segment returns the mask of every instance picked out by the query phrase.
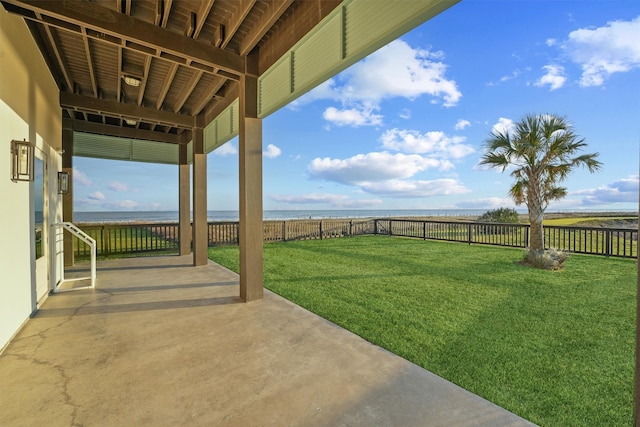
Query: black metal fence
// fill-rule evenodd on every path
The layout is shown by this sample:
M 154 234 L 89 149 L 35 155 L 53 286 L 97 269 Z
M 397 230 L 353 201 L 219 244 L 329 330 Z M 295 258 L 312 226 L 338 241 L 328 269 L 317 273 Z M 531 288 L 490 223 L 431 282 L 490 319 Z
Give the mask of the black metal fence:
M 403 236 L 434 240 L 442 240 L 460 242 L 471 244 L 483 244 L 526 248 L 529 242 L 529 224 L 509 224 L 489 223 L 394 219 L 375 219 L 374 224 L 375 234 Z M 638 256 L 638 229 L 570 226 L 544 226 L 545 248 L 555 248 L 569 252 L 618 257 L 634 258 Z
M 339 238 L 360 235 L 390 235 L 424 239 L 525 248 L 529 242 L 529 225 L 402 219 L 369 219 L 365 220 L 332 219 L 328 220 L 305 220 L 263 221 L 264 242 Z M 179 228 L 177 223 L 134 224 L 80 224 L 80 228 L 96 240 L 99 256 L 151 253 L 177 253 L 179 249 Z M 638 229 L 566 226 L 544 226 L 545 246 L 571 252 L 608 256 L 634 258 L 638 256 Z M 239 222 L 209 222 L 208 227 L 209 246 L 239 243 Z M 89 256 L 89 247 L 76 239 L 75 256 L 80 258 Z

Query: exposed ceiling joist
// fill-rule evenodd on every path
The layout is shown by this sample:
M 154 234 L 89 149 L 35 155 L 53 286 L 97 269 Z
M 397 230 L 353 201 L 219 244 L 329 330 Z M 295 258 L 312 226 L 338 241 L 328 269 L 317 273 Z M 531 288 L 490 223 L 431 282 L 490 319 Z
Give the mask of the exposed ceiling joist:
M 241 56 L 182 35 L 171 32 L 158 26 L 86 1 L 70 0 L 60 2 L 29 0 L 1 0 L 7 10 L 32 20 L 81 34 L 85 27 L 87 36 L 122 46 L 177 63 L 212 72 L 219 70 L 238 76 L 244 73 L 244 61 Z
M 226 47 L 229 42 L 233 37 L 238 30 L 245 19 L 255 4 L 257 0 L 238 0 L 236 3 L 238 8 L 237 12 L 233 15 L 227 24 L 226 27 L 228 34 L 225 35 L 225 38 L 222 43 L 222 48 Z
M 146 122 L 186 128 L 191 128 L 193 125 L 193 118 L 189 116 L 161 110 L 125 103 L 94 98 L 65 92 L 60 92 L 60 104 L 62 108 L 74 109 L 80 111 L 111 115 L 115 117 L 123 117 Z
M 248 55 L 264 36 L 278 19 L 280 18 L 293 2 L 293 0 L 280 0 L 276 1 L 272 1 L 268 3 L 268 8 L 263 17 L 260 25 L 252 28 L 251 31 L 243 41 L 240 46 L 240 54 L 244 56 Z
M 89 122 L 81 120 L 69 119 L 63 119 L 63 128 L 81 132 L 97 134 L 115 137 L 136 139 L 175 144 L 183 143 L 184 136 L 180 135 L 164 133 L 132 128 Z
M 57 34 L 55 33 L 56 29 L 44 25 L 44 31 L 47 37 L 59 66 L 61 70 L 67 90 L 73 90 L 73 80 L 70 74 L 69 67 L 64 56 L 63 56 L 58 47 L 60 44 Z

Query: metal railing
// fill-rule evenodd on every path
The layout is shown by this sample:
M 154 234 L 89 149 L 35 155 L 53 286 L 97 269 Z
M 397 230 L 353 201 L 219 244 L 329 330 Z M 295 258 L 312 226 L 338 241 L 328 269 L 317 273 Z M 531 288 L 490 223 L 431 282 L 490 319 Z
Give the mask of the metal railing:
M 71 222 L 62 222 L 51 225 L 55 232 L 52 234 L 56 235 L 55 230 L 61 228 L 69 232 L 75 237 L 74 241 L 82 242 L 82 244 L 89 248 L 90 262 L 90 275 L 87 277 L 82 277 L 70 279 L 65 279 L 65 273 L 64 268 L 61 269 L 60 274 L 60 280 L 53 289 L 54 293 L 83 289 L 95 288 L 96 280 L 96 262 L 97 250 L 96 241 L 86 233 Z M 90 281 L 90 285 L 81 287 L 69 288 L 61 288 L 64 284 L 75 281 L 81 281 L 89 279 Z
M 451 221 L 396 219 L 383 218 L 358 220 L 346 219 L 263 221 L 264 242 L 338 238 L 360 235 L 389 235 L 434 240 L 524 248 L 529 245 L 529 225 Z M 88 235 L 96 240 L 98 254 L 102 256 L 150 253 L 177 253 L 179 249 L 179 228 L 177 223 L 135 224 L 88 224 L 82 225 Z M 565 226 L 544 226 L 545 246 L 577 253 L 633 258 L 638 254 L 638 229 Z M 208 222 L 208 246 L 238 244 L 240 232 L 238 222 Z M 88 247 L 76 241 L 75 256 L 82 258 L 88 255 Z
M 121 255 L 136 254 L 148 252 L 167 253 L 176 253 L 179 249 L 179 229 L 178 224 L 168 223 L 134 223 L 130 224 L 78 224 L 86 233 L 96 241 L 98 254 L 102 256 L 111 255 Z M 89 247 L 81 242 L 76 241 L 74 245 L 75 256 L 80 258 L 88 256 Z
M 442 240 L 475 244 L 483 244 L 525 248 L 529 245 L 529 224 L 514 224 L 417 220 L 393 219 L 375 219 L 375 234 L 403 236 L 434 240 Z M 571 226 L 544 226 L 545 248 L 554 248 L 569 252 L 617 257 L 634 258 L 638 256 L 638 229 Z

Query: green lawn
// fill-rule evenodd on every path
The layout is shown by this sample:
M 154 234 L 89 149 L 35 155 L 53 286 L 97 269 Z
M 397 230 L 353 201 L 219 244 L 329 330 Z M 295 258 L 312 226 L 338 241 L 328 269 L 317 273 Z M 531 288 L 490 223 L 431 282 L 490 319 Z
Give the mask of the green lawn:
M 377 236 L 266 244 L 264 248 L 264 275 L 267 288 L 383 347 L 537 424 L 548 426 L 619 426 L 632 424 L 635 311 L 637 268 L 634 260 L 574 255 L 567 262 L 565 271 L 553 272 L 530 269 L 517 264 L 524 251 L 515 249 Z M 210 248 L 210 258 L 238 272 L 238 247 Z

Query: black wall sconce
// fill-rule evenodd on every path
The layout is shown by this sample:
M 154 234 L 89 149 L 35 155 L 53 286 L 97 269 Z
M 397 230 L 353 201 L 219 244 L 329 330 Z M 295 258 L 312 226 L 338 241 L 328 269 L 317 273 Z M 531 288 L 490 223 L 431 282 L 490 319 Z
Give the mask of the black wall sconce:
M 34 181 L 34 147 L 30 142 L 13 140 L 11 142 L 11 179 L 13 182 L 24 181 Z
M 58 172 L 58 193 L 61 194 L 69 194 L 70 188 L 70 176 L 69 172 Z

